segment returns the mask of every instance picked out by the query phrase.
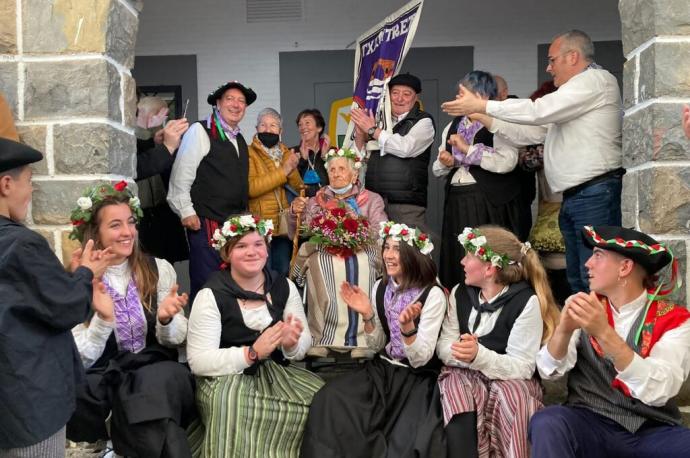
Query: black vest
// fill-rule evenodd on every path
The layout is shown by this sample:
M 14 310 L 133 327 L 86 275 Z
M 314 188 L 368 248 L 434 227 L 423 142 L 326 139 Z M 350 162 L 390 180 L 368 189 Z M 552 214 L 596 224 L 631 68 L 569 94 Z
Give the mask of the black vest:
M 520 282 L 510 285 L 508 290 L 499 300 L 504 299 L 508 301 L 501 308 L 502 310 L 492 330 L 488 333 L 478 338 L 479 342 L 485 347 L 499 354 L 505 354 L 508 341 L 513 325 L 524 309 L 528 301 L 535 293 L 531 286 L 525 282 Z M 459 324 L 460 334 L 472 334 L 471 325 L 468 321 L 474 302 L 478 302 L 478 296 L 480 289 L 475 287 L 459 285 L 455 291 L 456 311 Z
M 668 424 L 681 425 L 681 415 L 673 400 L 669 400 L 666 405 L 659 407 L 650 406 L 635 398 L 626 396 L 619 389 L 614 389 L 611 385 L 617 373 L 612 362 L 598 355 L 592 346 L 587 333 L 582 330 L 578 344 L 577 361 L 574 367 L 568 374 L 568 395 L 567 404 L 587 408 L 618 423 L 629 431 L 635 433 L 642 425 L 648 419 Z M 636 331 L 642 322 L 645 314 L 643 309 L 634 323 L 626 339 L 626 343 L 638 354 L 640 347 L 634 344 Z
M 221 318 L 221 324 L 222 328 L 219 348 L 226 348 L 252 345 L 262 332 L 248 328 L 245 324 L 237 298 L 230 288 L 230 273 L 225 269 L 212 274 L 204 287 L 212 289 Z M 271 303 L 267 303 L 267 307 L 272 320 L 270 326 L 283 319 L 283 312 L 289 296 L 290 291 L 287 279 L 276 274 L 276 279 L 268 286 L 271 298 Z M 271 355 L 271 359 L 280 364 L 284 365 L 288 363 L 280 349 L 276 349 Z M 244 374 L 252 374 L 256 372 L 257 366 L 245 369 Z
M 432 146 L 431 144 L 423 153 L 413 158 L 404 159 L 390 154 L 381 156 L 379 150 L 371 151 L 367 166 L 365 181 L 366 188 L 381 195 L 388 203 L 397 204 L 408 204 L 426 207 L 427 203 L 428 168 Z M 433 118 L 427 112 L 421 111 L 417 102 L 407 116 L 393 127 L 393 133 L 405 136 L 416 123 L 423 119 L 428 118 L 434 123 Z
M 503 205 L 518 197 L 520 192 L 521 187 L 519 175 L 517 168 L 505 174 L 494 173 L 484 169 L 476 165 L 469 166 L 469 171 L 482 192 L 490 203 L 495 206 Z M 493 147 L 493 134 L 484 127 L 475 134 L 471 145 L 482 144 L 489 147 Z M 453 119 L 448 131 L 447 137 L 444 139 L 447 151 L 452 154 L 452 147 L 447 143 L 450 136 L 456 133 L 458 125 L 464 117 L 460 116 Z M 449 187 L 453 176 L 456 172 L 458 168 L 453 168 L 448 175 L 446 187 Z
M 207 129 L 205 121 L 199 121 L 208 134 L 210 142 L 210 149 L 197 168 L 196 176 L 191 188 L 191 197 L 195 211 L 200 216 L 219 222 L 225 221 L 229 215 L 245 212 L 248 206 L 248 146 L 240 133 L 236 138 L 239 149 L 239 157 L 232 142 L 212 138 L 210 129 Z
M 382 279 L 377 288 L 375 303 L 377 314 L 386 338 L 386 342 L 390 341 L 390 330 L 385 312 L 385 302 L 384 298 L 386 287 L 386 285 Z M 411 369 L 415 371 L 439 371 L 442 365 L 435 352 L 431 359 L 423 366 Z M 441 286 L 434 284 L 424 289 L 418 298 L 415 302 L 419 301 L 423 307 L 432 288 Z M 411 367 L 407 358 L 401 361 L 401 362 Z M 380 351 L 384 356 L 389 357 L 386 353 L 385 347 Z M 421 318 L 419 316 L 415 321 L 415 326 L 417 327 Z
M 146 347 L 158 345 L 156 337 L 157 307 L 157 287 L 150 297 L 142 298 L 142 307 L 147 324 Z M 113 331 L 106 342 L 106 345 L 103 352 L 97 361 L 90 368 L 96 368 L 105 367 L 109 361 L 120 353 L 117 344 L 115 332 Z M 156 284 L 158 281 L 158 268 L 154 257 L 147 257 L 150 267 L 155 274 Z M 143 307 L 143 303 L 149 303 L 151 308 L 150 311 Z M 93 309 L 89 315 L 89 322 L 94 314 Z M 178 353 L 175 351 L 175 355 Z

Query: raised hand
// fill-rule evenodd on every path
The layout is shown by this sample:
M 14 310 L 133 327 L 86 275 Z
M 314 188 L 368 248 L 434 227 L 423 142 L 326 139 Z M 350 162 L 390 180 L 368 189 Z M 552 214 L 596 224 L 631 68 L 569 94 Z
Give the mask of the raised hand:
M 486 107 L 486 101 L 463 86 L 461 84 L 459 96 L 458 94 L 455 100 L 445 102 L 440 106 L 444 112 L 452 116 L 456 116 L 469 115 L 475 113 L 485 113 Z
M 583 329 L 592 336 L 597 337 L 603 334 L 609 327 L 607 313 L 604 305 L 598 298 L 594 292 L 587 293 L 581 292 L 573 296 L 568 304 L 567 313 L 577 326 Z
M 92 308 L 102 320 L 110 322 L 114 321 L 114 303 L 111 296 L 109 295 L 103 282 L 97 279 L 94 279 L 93 284 L 93 293 Z
M 323 134 L 321 138 L 322 141 L 321 146 L 321 152 L 322 156 L 325 156 L 328 152 L 331 147 L 331 142 L 330 138 L 327 134 Z
M 282 336 L 282 332 L 284 324 L 281 320 L 272 326 L 265 329 L 253 344 L 253 347 L 260 359 L 267 359 L 275 349 L 281 344 Z
M 357 286 L 344 281 L 341 285 L 340 292 L 342 298 L 350 308 L 361 315 L 365 318 L 371 317 L 374 312 L 371 303 L 367 294 Z
M 416 302 L 407 306 L 400 314 L 398 320 L 401 326 L 401 327 L 407 325 L 413 328 L 414 326 L 414 321 L 421 315 L 422 305 L 420 302 Z
M 159 304 L 157 314 L 158 321 L 163 325 L 167 325 L 177 313 L 179 313 L 188 302 L 188 294 L 177 295 L 179 284 L 174 284 L 169 293 L 163 301 Z
M 182 137 L 189 127 L 188 119 L 182 118 L 184 119 L 172 120 L 167 123 L 163 130 L 163 143 L 171 154 L 179 147 Z
M 298 342 L 303 330 L 303 326 L 300 320 L 291 314 L 288 314 L 281 331 L 281 340 L 280 345 L 284 350 L 291 351 L 294 349 Z
M 451 346 L 451 354 L 455 359 L 463 362 L 470 363 L 475 359 L 478 352 L 478 340 L 476 336 L 472 334 L 462 334 L 459 340 L 454 342 Z
M 296 169 L 299 162 L 299 158 L 294 152 L 292 148 L 282 163 L 282 167 L 284 172 L 286 176 Z
M 103 250 L 94 250 L 94 240 L 89 239 L 84 246 L 80 256 L 79 265 L 87 268 L 92 271 L 95 278 L 100 278 L 116 255 L 112 251 L 110 247 Z

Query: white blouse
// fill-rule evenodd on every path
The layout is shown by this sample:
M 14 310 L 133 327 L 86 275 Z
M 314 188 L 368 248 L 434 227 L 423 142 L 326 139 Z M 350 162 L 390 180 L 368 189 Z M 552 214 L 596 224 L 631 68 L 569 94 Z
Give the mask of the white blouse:
M 204 288 L 197 294 L 190 314 L 187 347 L 188 362 L 193 373 L 202 376 L 220 376 L 240 373 L 251 365 L 246 362 L 244 346 L 235 346 L 227 348 L 220 348 L 222 328 L 220 313 L 212 289 Z M 284 320 L 290 313 L 303 324 L 303 330 L 297 345 L 292 351 L 282 350 L 285 357 L 291 360 L 301 360 L 311 346 L 312 339 L 309 329 L 303 305 L 298 290 L 292 281 L 288 280 L 290 292 L 283 314 Z M 249 328 L 258 331 L 265 329 L 273 321 L 266 305 L 250 309 L 240 308 L 245 325 Z
M 451 291 L 448 311 L 442 327 L 441 335 L 438 342 L 437 351 L 440 359 L 448 366 L 462 367 L 477 370 L 489 378 L 498 380 L 527 379 L 531 378 L 535 370 L 535 360 L 540 347 L 543 331 L 543 322 L 540 309 L 540 302 L 536 295 L 531 296 L 523 310 L 514 323 L 509 336 L 505 354 L 500 354 L 483 346 L 479 343 L 477 356 L 470 364 L 457 360 L 451 354 L 451 344 L 459 339 L 460 333 L 455 296 L 458 284 Z M 489 334 L 493 329 L 504 307 L 492 312 L 481 313 L 480 321 L 474 333 L 479 337 Z M 468 322 L 471 327 L 476 317 L 477 311 L 472 307 Z M 507 285 L 503 290 L 487 302 L 492 303 L 508 291 Z M 480 302 L 485 301 L 480 292 Z
M 403 348 L 411 367 L 420 367 L 426 364 L 434 354 L 441 326 L 447 306 L 447 301 L 444 291 L 439 287 L 433 287 L 423 305 L 415 341 L 410 346 L 403 341 Z M 368 347 L 377 352 L 384 348 L 387 342 L 378 314 L 375 302 L 377 291 L 381 281 L 379 279 L 374 285 L 371 292 L 371 300 L 374 313 L 374 329 L 371 334 L 365 333 L 366 342 Z M 388 360 L 396 363 L 400 362 Z
M 115 321 L 106 321 L 101 318 L 95 313 L 90 322 L 77 325 L 71 330 L 83 363 L 86 368 L 94 364 L 103 353 L 108 339 L 115 328 Z M 187 320 L 182 309 L 166 326 L 156 320 L 156 338 L 161 345 L 172 348 L 180 346 L 184 343 L 187 332 Z M 166 260 L 155 258 L 159 277 L 157 285 L 157 302 L 159 306 L 177 282 L 176 273 L 172 265 Z M 108 267 L 104 275 L 108 284 L 121 295 L 125 295 L 132 273 L 127 260 L 118 265 Z M 143 305 L 140 312 L 144 315 Z

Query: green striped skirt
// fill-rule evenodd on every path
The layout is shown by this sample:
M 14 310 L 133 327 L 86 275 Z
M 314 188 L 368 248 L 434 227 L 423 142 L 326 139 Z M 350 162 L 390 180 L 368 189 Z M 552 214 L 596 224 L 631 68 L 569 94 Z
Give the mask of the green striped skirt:
M 285 367 L 268 360 L 259 369 L 256 375 L 236 374 L 218 377 L 197 377 L 197 405 L 201 422 L 189 427 L 189 440 L 193 456 L 206 458 L 229 457 L 298 457 L 304 428 L 313 396 L 323 386 L 323 381 L 317 376 L 308 371 L 291 365 Z

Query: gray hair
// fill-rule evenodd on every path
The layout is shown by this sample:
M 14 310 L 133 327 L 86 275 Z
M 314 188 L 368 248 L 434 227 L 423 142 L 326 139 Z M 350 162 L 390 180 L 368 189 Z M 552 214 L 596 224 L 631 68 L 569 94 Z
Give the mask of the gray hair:
M 282 129 L 282 118 L 278 111 L 270 107 L 266 107 L 259 112 L 257 119 L 257 128 L 259 124 L 260 124 L 263 117 L 268 116 L 272 117 L 277 120 L 281 129 Z
M 325 163 L 325 168 L 328 173 L 329 169 L 329 164 L 338 159 L 345 159 L 348 165 L 352 171 L 356 174 L 358 174 L 358 169 L 355 168 L 355 161 L 344 156 L 342 157 L 337 156 L 330 159 Z
M 595 55 L 594 46 L 590 37 L 584 32 L 580 30 L 574 29 L 559 35 L 554 40 L 561 37 L 563 45 L 562 48 L 567 48 L 564 50 L 577 50 L 587 62 L 593 62 Z

